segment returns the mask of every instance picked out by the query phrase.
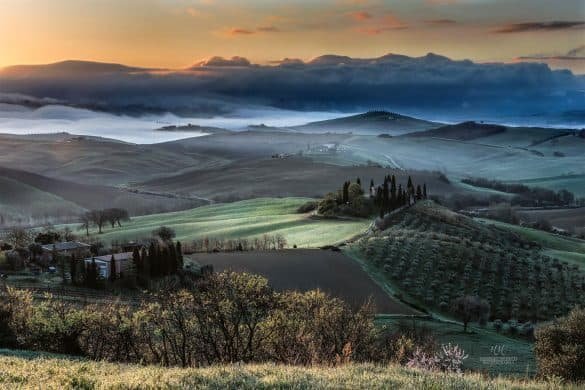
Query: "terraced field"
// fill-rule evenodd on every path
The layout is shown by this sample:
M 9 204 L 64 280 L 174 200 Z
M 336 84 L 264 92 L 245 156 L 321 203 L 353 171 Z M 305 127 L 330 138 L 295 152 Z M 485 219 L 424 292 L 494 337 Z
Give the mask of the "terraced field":
M 251 238 L 266 234 L 283 234 L 290 248 L 295 245 L 300 248 L 313 248 L 346 240 L 365 231 L 370 224 L 369 220 L 356 219 L 352 220 L 316 219 L 307 214 L 296 213 L 297 208 L 309 200 L 305 198 L 262 198 L 232 203 L 206 206 L 183 211 L 137 217 L 126 223 L 122 228 L 106 229 L 101 236 L 92 231 L 92 235 L 105 242 L 138 240 L 151 237 L 152 231 L 163 225 L 173 228 L 176 232 L 176 239 L 185 242 L 206 237 L 213 238 Z

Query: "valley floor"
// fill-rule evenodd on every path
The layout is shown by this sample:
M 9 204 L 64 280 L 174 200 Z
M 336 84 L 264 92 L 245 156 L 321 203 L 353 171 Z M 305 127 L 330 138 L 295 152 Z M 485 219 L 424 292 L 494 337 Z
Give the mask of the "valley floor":
M 94 362 L 32 352 L 23 352 L 7 350 L 0 350 L 0 389 L 142 389 L 146 388 L 169 389 L 324 389 L 505 389 L 544 389 L 579 388 L 575 386 L 563 386 L 557 382 L 539 382 L 531 380 L 516 380 L 500 378 L 486 378 L 479 374 L 467 374 L 462 375 L 425 372 L 392 365 L 387 367 L 369 364 L 350 364 L 337 367 L 306 367 L 284 366 L 270 364 L 250 365 L 239 364 L 201 368 L 170 368 Z

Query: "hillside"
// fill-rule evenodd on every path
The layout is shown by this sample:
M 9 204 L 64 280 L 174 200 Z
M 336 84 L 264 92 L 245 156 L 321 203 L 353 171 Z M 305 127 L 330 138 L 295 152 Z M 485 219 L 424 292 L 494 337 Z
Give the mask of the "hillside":
M 433 137 L 453 139 L 464 141 L 477 139 L 505 132 L 506 126 L 479 123 L 475 122 L 464 122 L 454 125 L 447 125 L 424 131 L 413 133 L 406 135 L 412 137 Z
M 541 321 L 566 314 L 572 307 L 585 301 L 585 273 L 580 265 L 555 256 L 549 249 L 565 249 L 552 234 L 549 240 L 523 234 L 501 227 L 497 227 L 455 213 L 429 202 L 419 202 L 414 207 L 393 215 L 386 230 L 362 239 L 350 249 L 394 288 L 397 294 L 402 295 L 416 303 L 448 315 L 451 301 L 462 295 L 478 295 L 491 305 L 490 320 L 529 322 Z M 582 246 L 574 242 L 571 249 L 583 251 Z M 539 236 L 547 236 L 542 231 Z
M 122 185 L 132 181 L 145 180 L 181 170 L 188 167 L 196 166 L 201 169 L 222 161 L 222 156 L 204 156 L 192 151 L 188 154 L 179 154 L 154 145 L 137 145 L 104 138 L 81 136 L 64 133 L 46 135 L 24 135 L 26 136 L 0 134 L 0 166 L 21 170 L 63 180 L 89 184 L 110 185 Z
M 219 167 L 205 170 L 196 169 L 171 176 L 156 179 L 137 184 L 138 188 L 151 191 L 168 192 L 205 197 L 219 201 L 230 201 L 260 197 L 320 197 L 337 187 L 339 183 L 349 179 L 361 178 L 362 182 L 367 183 L 372 179 L 379 184 L 387 174 L 394 173 L 399 180 L 406 182 L 408 174 L 412 176 L 414 181 L 426 183 L 432 193 L 444 195 L 464 191 L 443 180 L 437 172 L 391 170 L 377 166 L 343 166 L 331 163 L 324 163 L 297 156 L 291 156 L 286 158 L 247 159 Z
M 302 132 L 312 132 L 323 133 L 327 132 L 342 133 L 367 134 L 374 135 L 383 134 L 398 135 L 411 132 L 427 130 L 438 126 L 439 124 L 395 113 L 384 111 L 371 111 L 366 113 L 328 120 L 313 122 L 303 125 L 290 128 Z
M 370 220 L 351 220 L 313 219 L 309 215 L 297 213 L 296 209 L 308 200 L 303 198 L 288 198 L 282 199 L 260 198 L 239 202 L 198 207 L 190 210 L 136 217 L 122 227 L 110 230 L 106 229 L 104 233 L 96 237 L 107 243 L 117 240 L 137 240 L 150 237 L 153 230 L 163 225 L 173 228 L 177 233 L 176 239 L 186 243 L 196 239 L 211 238 L 248 238 L 257 237 L 263 234 L 283 234 L 289 246 L 308 247 L 318 247 L 346 240 L 365 231 L 370 224 Z
M 118 207 L 126 209 L 133 215 L 174 210 L 193 207 L 207 203 L 199 200 L 165 198 L 165 202 L 161 202 L 161 197 L 130 192 L 122 189 L 106 186 L 82 184 L 48 177 L 20 170 L 0 167 L 0 182 L 2 193 L 0 203 L 3 207 L 0 211 L 4 223 L 9 224 L 14 222 L 27 224 L 35 222 L 42 223 L 76 219 L 83 210 L 113 207 Z
M 334 367 L 298 367 L 267 364 L 263 365 L 243 365 L 239 364 L 201 368 L 170 368 L 94 362 L 60 356 L 31 352 L 19 352 L 7 350 L 0 350 L 0 366 L 2 366 L 2 378 L 0 389 L 27 388 L 62 389 L 119 389 L 123 388 L 196 389 L 208 388 L 217 389 L 231 388 L 246 389 L 386 389 L 481 389 L 577 389 L 577 385 L 562 385 L 557 382 L 553 383 L 496 378 L 486 378 L 482 375 L 469 373 L 464 375 L 435 373 L 414 370 L 392 365 L 383 367 L 369 364 L 353 364 Z

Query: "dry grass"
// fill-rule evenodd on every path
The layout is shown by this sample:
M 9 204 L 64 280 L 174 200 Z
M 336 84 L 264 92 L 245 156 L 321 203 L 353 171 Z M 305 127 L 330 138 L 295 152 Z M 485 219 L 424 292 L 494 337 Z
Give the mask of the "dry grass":
M 577 388 L 577 386 L 561 386 L 559 382 L 542 382 L 514 380 L 501 378 L 485 378 L 478 374 L 459 375 L 423 372 L 396 366 L 385 367 L 368 364 L 352 364 L 334 368 L 326 367 L 296 367 L 265 364 L 261 365 L 231 365 L 192 369 L 152 367 L 75 360 L 61 357 L 3 350 L 0 354 L 0 388 L 5 389 L 201 389 L 375 389 L 397 388 L 410 389 L 540 389 Z

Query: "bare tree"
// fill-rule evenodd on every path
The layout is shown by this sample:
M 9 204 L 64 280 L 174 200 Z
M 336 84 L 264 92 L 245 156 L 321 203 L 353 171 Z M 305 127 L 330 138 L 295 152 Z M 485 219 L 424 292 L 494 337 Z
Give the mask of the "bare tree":
M 477 321 L 481 323 L 485 322 L 489 316 L 490 308 L 489 304 L 484 300 L 481 299 L 477 296 L 463 296 L 456 299 L 453 303 L 452 308 L 452 312 L 463 321 L 464 329 L 465 333 L 467 330 L 468 323 L 472 321 Z
M 10 243 L 14 248 L 26 248 L 31 240 L 32 242 L 32 236 L 30 232 L 23 228 L 15 227 L 10 229 L 6 237 L 6 241 Z
M 79 217 L 80 223 L 79 230 L 85 230 L 86 232 L 86 236 L 89 237 L 89 229 L 92 223 L 92 220 L 90 212 L 86 212 Z

